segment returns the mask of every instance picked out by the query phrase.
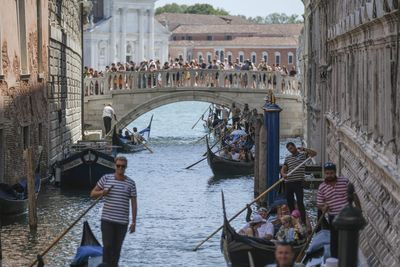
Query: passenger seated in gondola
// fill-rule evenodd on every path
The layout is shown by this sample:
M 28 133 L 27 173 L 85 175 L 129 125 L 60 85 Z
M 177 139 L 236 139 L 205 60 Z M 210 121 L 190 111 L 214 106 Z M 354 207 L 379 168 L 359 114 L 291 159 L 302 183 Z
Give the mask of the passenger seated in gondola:
M 125 137 L 124 138 L 129 140 L 130 139 L 130 135 L 128 130 L 127 129 L 124 133 Z
M 295 230 L 298 234 L 299 235 L 299 239 L 305 239 L 307 234 L 307 230 L 305 225 L 301 220 L 301 215 L 299 210 L 293 210 L 293 211 L 291 214 Z
M 279 205 L 281 206 L 276 207 L 276 216 L 270 216 L 271 222 L 274 226 L 275 232 L 278 232 L 281 226 L 282 226 L 282 222 L 281 220 L 283 216 L 290 215 L 290 212 L 288 206 L 285 204 Z M 272 211 L 269 213 L 272 214 Z
M 131 136 L 131 140 L 135 145 L 140 144 L 142 144 L 144 140 L 145 139 L 141 136 L 136 127 L 133 127 L 133 135 Z
M 266 239 L 272 239 L 274 234 L 273 230 L 273 226 L 271 223 L 267 223 L 267 222 L 261 215 L 257 214 L 255 214 L 250 222 L 244 227 L 239 231 L 239 234 L 252 237 L 256 237 Z
M 233 148 L 231 152 L 232 160 L 239 161 L 239 156 L 240 156 L 239 152 L 240 151 L 235 148 Z
M 123 130 L 121 129 L 119 129 L 118 133 L 118 137 L 124 139 L 125 139 L 125 136 L 123 134 Z
M 239 155 L 239 161 L 244 162 L 249 162 L 250 160 L 249 154 L 247 150 L 246 149 L 242 147 L 240 150 Z
M 225 146 L 221 152 L 220 153 L 220 157 L 222 157 L 222 158 L 231 160 L 232 158 L 231 151 L 229 150 L 231 150 L 229 146 Z
M 290 215 L 286 215 L 281 218 L 282 224 L 277 234 L 276 233 L 276 238 L 278 241 L 285 242 L 296 242 L 300 240 L 301 240 L 300 234 L 298 230 L 296 228 Z

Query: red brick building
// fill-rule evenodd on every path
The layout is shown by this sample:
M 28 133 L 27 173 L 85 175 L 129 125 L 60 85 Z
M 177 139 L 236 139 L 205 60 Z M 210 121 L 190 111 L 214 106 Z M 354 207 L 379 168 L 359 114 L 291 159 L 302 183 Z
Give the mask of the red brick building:
M 169 29 L 172 33 L 169 48 L 169 54 L 170 58 L 182 58 L 186 61 L 194 59 L 198 60 L 203 59 L 208 62 L 217 56 L 222 62 L 225 57 L 229 61 L 233 61 L 237 58 L 242 62 L 247 59 L 258 65 L 263 58 L 269 65 L 284 65 L 290 68 L 296 64 L 298 40 L 303 24 L 250 24 L 239 17 L 230 17 L 230 20 L 225 17 L 186 14 L 179 14 L 179 16 L 173 16 L 177 14 L 162 14 L 157 17 L 161 23 L 167 26 L 172 25 Z M 182 20 L 180 24 L 178 20 Z

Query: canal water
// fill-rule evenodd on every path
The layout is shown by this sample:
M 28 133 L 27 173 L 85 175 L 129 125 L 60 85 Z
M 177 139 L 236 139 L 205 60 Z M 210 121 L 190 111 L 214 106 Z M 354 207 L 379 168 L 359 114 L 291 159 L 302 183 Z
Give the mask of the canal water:
M 205 151 L 205 144 L 194 142 L 204 135 L 202 123 L 200 123 L 192 130 L 192 126 L 208 106 L 208 103 L 192 102 L 183 102 L 164 106 L 144 115 L 128 127 L 136 126 L 140 129 L 146 127 L 151 115 L 154 114 L 151 136 L 151 146 L 155 153 L 151 154 L 146 151 L 136 154 L 126 155 L 129 161 L 127 175 L 135 180 L 138 192 L 138 216 L 136 233 L 126 235 L 119 266 L 225 266 L 225 262 L 220 250 L 219 234 L 215 235 L 196 252 L 191 251 L 197 244 L 222 224 L 221 190 L 224 191 L 228 216 L 234 214 L 253 198 L 253 176 L 219 180 L 214 179 L 206 161 L 186 171 L 185 167 L 199 160 Z M 25 266 L 35 259 L 37 253 L 42 252 L 62 230 L 66 228 L 80 213 L 92 203 L 88 196 L 89 192 L 64 192 L 51 186 L 45 186 L 40 194 L 38 206 L 39 223 L 37 233 L 30 233 L 26 216 L 7 222 L 2 230 L 3 266 Z M 47 266 L 68 266 L 80 241 L 82 222 L 80 222 L 69 234 L 44 257 Z M 100 225 L 101 204 L 99 204 L 84 217 L 90 224 L 96 236 L 101 240 Z M 244 213 L 232 223 L 236 228 L 244 224 Z M 281 145 L 282 157 L 287 152 Z

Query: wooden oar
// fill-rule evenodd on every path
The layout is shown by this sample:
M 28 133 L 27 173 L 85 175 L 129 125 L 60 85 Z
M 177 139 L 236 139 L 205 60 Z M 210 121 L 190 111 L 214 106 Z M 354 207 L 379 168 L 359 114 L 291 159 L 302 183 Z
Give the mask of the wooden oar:
M 285 178 L 280 178 L 279 180 L 272 185 L 267 189 L 251 202 L 238 212 L 231 218 L 228 221 L 230 222 L 237 217 L 244 211 L 247 210 L 247 206 L 249 206 L 253 204 L 263 197 L 278 185 L 285 180 L 283 179 Z M 207 241 L 218 232 L 222 229 L 223 229 L 223 225 L 220 226 L 220 227 L 211 234 L 204 240 L 196 246 L 193 250 L 194 251 L 195 251 L 203 244 Z M 299 168 L 305 164 L 305 163 L 311 159 L 311 157 L 308 157 L 308 158 L 291 171 L 287 174 L 287 176 L 291 175 L 293 173 Z
M 205 157 L 200 160 L 185 168 L 185 169 L 189 169 L 194 166 L 207 159 L 207 157 Z M 223 150 L 223 148 L 220 149 L 215 152 L 216 153 L 217 153 Z
M 301 264 L 304 260 L 304 257 L 303 259 L 305 249 L 309 246 L 309 244 L 311 241 L 313 236 L 324 218 L 326 211 L 324 211 L 319 219 L 312 232 L 308 237 L 306 243 L 302 249 L 299 253 L 296 259 L 296 262 L 301 262 Z
M 39 254 L 36 260 L 29 265 L 31 267 L 33 267 L 37 262 L 38 264 L 38 259 L 43 257 L 44 255 L 48 253 L 48 251 L 62 239 L 78 222 L 103 198 L 103 196 L 100 196 L 75 220 L 72 224 L 59 235 L 43 253 Z M 109 190 L 110 191 L 113 187 L 112 185 Z
M 197 121 L 192 127 L 191 129 L 195 129 L 194 128 L 203 117 L 205 113 L 209 110 L 212 104 L 210 104 L 200 117 Z

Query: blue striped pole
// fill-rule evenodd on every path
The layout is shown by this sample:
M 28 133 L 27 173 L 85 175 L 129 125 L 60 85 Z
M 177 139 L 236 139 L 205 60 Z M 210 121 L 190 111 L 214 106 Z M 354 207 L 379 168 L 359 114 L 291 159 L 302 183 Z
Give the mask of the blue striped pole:
M 278 105 L 274 103 L 274 98 L 271 94 L 272 102 L 268 102 L 263 106 L 264 112 L 264 125 L 266 128 L 266 145 L 267 143 L 266 150 L 266 182 L 267 188 L 269 187 L 279 180 L 279 158 L 280 136 L 280 113 L 282 110 Z M 277 194 L 277 190 L 276 189 L 267 194 L 269 195 L 267 197 L 268 207 L 272 204 Z

